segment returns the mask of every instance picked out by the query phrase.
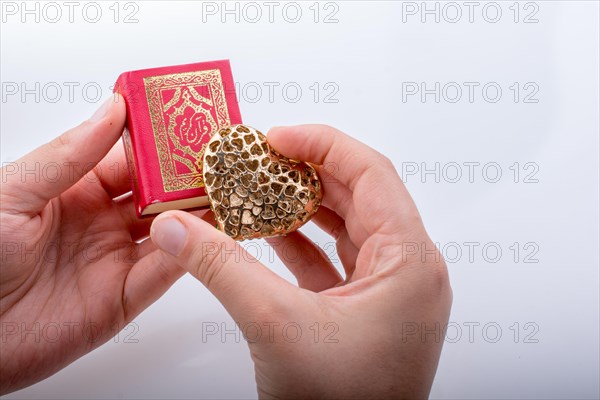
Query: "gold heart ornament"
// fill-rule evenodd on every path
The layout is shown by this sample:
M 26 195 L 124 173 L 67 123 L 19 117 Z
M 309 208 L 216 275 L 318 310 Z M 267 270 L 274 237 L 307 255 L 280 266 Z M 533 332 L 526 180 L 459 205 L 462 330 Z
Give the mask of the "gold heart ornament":
M 297 229 L 309 220 L 319 207 L 322 197 L 322 185 L 314 168 L 307 163 L 290 159 L 279 154 L 269 146 L 264 135 L 257 130 L 245 125 L 234 125 L 220 130 L 211 138 L 206 148 L 203 163 L 203 175 L 211 209 L 214 213 L 219 229 L 236 240 L 248 239 L 284 235 Z

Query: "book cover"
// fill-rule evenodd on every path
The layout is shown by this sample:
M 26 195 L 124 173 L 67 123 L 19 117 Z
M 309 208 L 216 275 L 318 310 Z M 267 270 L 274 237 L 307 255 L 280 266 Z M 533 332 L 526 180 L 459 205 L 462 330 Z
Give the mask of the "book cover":
M 182 209 L 209 206 L 202 175 L 202 158 L 207 142 L 220 128 L 242 122 L 229 60 L 216 61 L 132 71 L 121 74 L 116 83 L 114 91 L 120 93 L 125 99 L 127 111 L 127 121 L 123 139 L 132 185 L 132 190 L 138 216 L 154 214 L 173 209 Z

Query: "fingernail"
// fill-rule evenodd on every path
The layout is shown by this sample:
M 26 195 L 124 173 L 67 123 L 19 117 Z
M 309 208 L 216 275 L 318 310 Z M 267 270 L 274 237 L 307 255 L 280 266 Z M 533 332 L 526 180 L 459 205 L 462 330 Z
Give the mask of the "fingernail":
M 181 252 L 185 243 L 187 236 L 187 229 L 176 217 L 165 217 L 161 218 L 159 217 L 153 222 L 151 229 L 151 237 L 154 243 L 162 250 L 174 256 L 178 256 Z
M 95 112 L 90 119 L 90 121 L 95 122 L 97 122 L 103 118 L 107 113 L 113 100 L 112 96 L 105 101 L 103 103 Z

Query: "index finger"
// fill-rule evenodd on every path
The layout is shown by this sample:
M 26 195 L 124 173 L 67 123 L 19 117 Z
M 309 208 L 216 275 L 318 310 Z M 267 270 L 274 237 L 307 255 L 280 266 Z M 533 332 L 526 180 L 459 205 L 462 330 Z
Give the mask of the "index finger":
M 268 141 L 275 149 L 287 157 L 322 165 L 339 181 L 349 187 L 353 192 L 358 181 L 365 172 L 372 168 L 378 169 L 383 173 L 389 173 L 391 163 L 382 154 L 344 133 L 332 127 L 325 125 L 299 125 L 287 127 L 274 127 L 268 133 Z
M 352 191 L 352 198 L 362 223 L 371 234 L 386 224 L 397 229 L 399 223 L 409 223 L 412 228 L 414 221 L 421 221 L 416 207 L 390 160 L 372 148 L 336 129 L 325 125 L 301 125 L 290 127 L 275 127 L 270 130 L 267 137 L 269 142 L 277 151 L 290 158 L 314 163 L 334 171 L 333 177 Z
M 9 199 L 20 199 L 3 202 L 3 209 L 10 210 L 17 213 L 35 215 L 45 207 L 50 200 L 60 195 L 69 188 L 74 185 L 100 161 L 117 141 L 122 133 L 126 118 L 126 111 L 123 100 L 119 94 L 107 100 L 91 118 L 62 134 L 50 142 L 43 145 L 11 164 L 11 170 L 2 168 L 3 194 L 7 194 Z M 51 170 L 51 174 L 42 173 L 47 169 Z M 31 170 L 34 174 L 27 174 Z

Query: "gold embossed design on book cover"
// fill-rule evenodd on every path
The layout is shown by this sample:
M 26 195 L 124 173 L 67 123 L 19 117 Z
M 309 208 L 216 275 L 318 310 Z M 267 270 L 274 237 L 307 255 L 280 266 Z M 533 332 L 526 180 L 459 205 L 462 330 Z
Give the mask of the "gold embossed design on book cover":
M 202 156 L 209 138 L 222 126 L 231 125 L 220 70 L 214 69 L 149 77 L 144 78 L 144 82 L 156 147 L 158 154 L 161 174 L 165 193 L 204 186 L 202 175 Z

